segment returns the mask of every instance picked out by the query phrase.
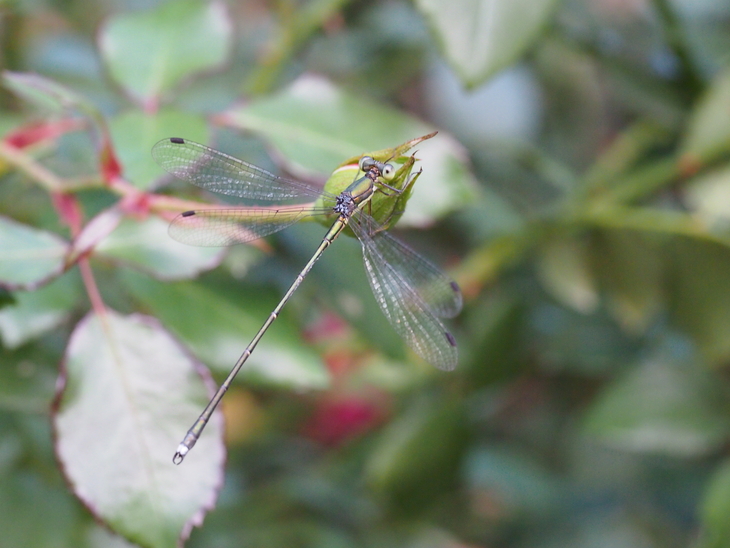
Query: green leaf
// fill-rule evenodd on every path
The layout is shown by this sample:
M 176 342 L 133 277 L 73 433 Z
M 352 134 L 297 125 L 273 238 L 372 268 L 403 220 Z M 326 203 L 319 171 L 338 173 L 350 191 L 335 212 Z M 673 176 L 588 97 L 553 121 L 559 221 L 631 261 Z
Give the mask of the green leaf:
M 60 489 L 61 481 L 53 482 L 40 474 L 32 474 L 25 470 L 13 470 L 0 477 L 0 530 L 2 530 L 2 545 L 9 547 L 31 546 L 35 548 L 54 548 L 77 545 L 74 539 L 74 527 L 78 521 L 80 512 L 66 489 Z
M 386 494 L 408 510 L 428 504 L 441 492 L 452 487 L 466 441 L 465 419 L 460 402 L 428 401 L 424 398 L 418 401 L 384 431 L 371 455 L 366 471 L 366 478 L 375 489 Z
M 715 365 L 723 365 L 730 356 L 730 278 L 730 252 L 727 247 L 695 239 L 676 238 L 672 243 L 673 274 L 672 295 L 672 318 L 674 323 L 693 338 L 706 360 Z
M 96 252 L 121 261 L 149 273 L 159 279 L 174 280 L 193 278 L 203 271 L 212 269 L 219 265 L 226 250 L 223 248 L 197 247 L 181 244 L 167 235 L 168 223 L 160 218 L 151 216 L 142 222 L 127 218 L 106 238 L 96 248 Z
M 724 548 L 730 544 L 730 522 L 727 518 L 730 512 L 730 461 L 726 460 L 712 476 L 701 504 L 700 517 L 702 526 L 699 541 L 693 545 L 699 548 Z
M 292 171 L 299 174 L 330 173 L 346 159 L 366 152 L 394 146 L 433 131 L 431 127 L 401 112 L 350 94 L 321 78 L 306 75 L 278 94 L 256 100 L 227 113 L 225 120 L 231 125 L 261 134 L 273 144 L 289 164 Z M 405 225 L 426 225 L 438 218 L 461 207 L 473 198 L 475 183 L 466 166 L 466 156 L 461 146 L 447 134 L 441 133 L 434 138 L 420 144 L 416 149 L 423 173 L 418 181 L 401 222 Z
M 718 379 L 693 365 L 678 364 L 658 356 L 645 362 L 633 369 L 612 385 L 605 389 L 587 415 L 585 426 L 588 433 L 597 437 L 607 444 L 626 450 L 648 453 L 657 453 L 680 457 L 693 457 L 705 455 L 722 445 L 730 432 L 730 427 Z
M 726 114 L 730 109 L 730 69 L 725 69 L 716 75 L 711 85 L 695 108 L 687 126 L 687 131 L 680 147 L 681 155 L 690 163 L 698 161 L 707 161 L 728 150 L 730 146 L 730 127 L 726 122 Z
M 93 103 L 78 93 L 48 78 L 32 73 L 23 73 L 4 71 L 2 75 L 3 85 L 19 96 L 45 110 L 55 113 L 61 113 L 72 108 L 77 108 L 85 113 L 97 115 L 98 111 Z
M 29 292 L 19 292 L 15 293 L 16 303 L 0 310 L 0 335 L 5 346 L 9 348 L 15 348 L 32 339 L 54 328 L 67 319 L 71 311 L 81 294 L 77 278 L 68 273 L 40 289 Z
M 556 238 L 543 247 L 538 267 L 538 273 L 544 287 L 552 296 L 565 305 L 579 312 L 586 314 L 595 311 L 599 303 L 599 298 L 592 271 L 587 247 L 584 242 L 573 238 Z
M 161 169 L 153 160 L 150 152 L 153 145 L 163 138 L 179 136 L 206 143 L 209 139 L 207 124 L 202 116 L 168 109 L 149 115 L 135 109 L 120 114 L 111 119 L 110 128 L 116 153 L 122 165 L 125 177 L 138 188 L 148 190 L 163 173 Z
M 516 61 L 532 44 L 539 33 L 547 23 L 558 4 L 556 0 L 416 0 L 416 6 L 424 13 L 439 41 L 446 57 L 460 77 L 465 86 L 472 87 L 480 84 L 492 75 Z
M 130 293 L 152 311 L 170 329 L 187 344 L 200 359 L 222 373 L 228 373 L 249 342 L 270 314 L 275 303 L 265 302 L 253 295 L 239 306 L 198 284 L 188 283 L 162 284 L 139 274 L 128 272 L 122 277 Z M 274 326 L 268 331 L 237 377 L 254 383 L 296 390 L 326 388 L 329 384 L 329 375 L 319 356 L 305 346 L 296 330 L 283 317 L 278 319 Z
M 52 233 L 21 224 L 6 217 L 0 217 L 0 285 L 9 288 L 33 288 L 60 274 L 64 267 L 64 258 L 68 250 L 68 244 L 60 237 Z
M 184 79 L 195 73 L 217 67 L 225 61 L 231 43 L 232 26 L 223 4 L 219 2 L 205 2 L 198 0 L 176 0 L 164 3 L 152 11 L 116 15 L 109 19 L 101 29 L 99 41 L 102 54 L 114 79 L 134 98 L 143 105 L 157 102 L 161 95 L 168 93 Z
M 77 325 L 67 347 L 57 406 L 53 417 L 57 455 L 66 476 L 75 493 L 96 516 L 114 531 L 147 548 L 175 548 L 188 536 L 192 527 L 201 523 L 205 512 L 213 506 L 222 481 L 222 470 L 225 454 L 222 442 L 222 422 L 219 412 L 215 414 L 195 448 L 180 467 L 172 464 L 172 456 L 180 440 L 207 402 L 211 386 L 202 367 L 153 319 L 138 315 L 125 317 L 109 310 L 102 318 L 91 313 Z
M 612 314 L 628 332 L 639 333 L 647 329 L 661 309 L 664 300 L 663 281 L 664 272 L 662 258 L 656 245 L 644 234 L 632 231 L 608 230 L 599 232 L 593 240 L 591 251 L 594 263 L 596 276 L 607 295 L 607 305 Z

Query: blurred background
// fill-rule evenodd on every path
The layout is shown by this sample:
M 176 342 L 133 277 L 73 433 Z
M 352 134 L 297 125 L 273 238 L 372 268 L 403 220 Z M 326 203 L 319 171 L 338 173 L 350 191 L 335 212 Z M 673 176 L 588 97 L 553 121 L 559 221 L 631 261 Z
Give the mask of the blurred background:
M 730 547 L 730 405 L 730 3 L 705 0 L 401 0 L 159 1 L 0 0 L 0 136 L 0 494 L 1 548 L 173 546 L 208 547 L 627 548 Z M 317 264 L 223 402 L 227 459 L 201 443 L 195 450 L 210 467 L 193 475 L 204 495 L 190 494 L 190 508 L 163 504 L 159 516 L 145 506 L 165 489 L 129 502 L 125 456 L 112 452 L 115 423 L 130 413 L 114 403 L 115 378 L 101 366 L 106 350 L 141 314 L 155 318 L 154 333 L 171 337 L 182 361 L 204 364 L 219 383 L 316 247 L 326 229 L 307 223 L 258 243 L 224 250 L 172 247 L 164 228 L 183 201 L 221 200 L 163 175 L 148 152 L 156 141 L 173 135 L 194 139 L 276 172 L 320 183 L 346 158 L 404 142 L 436 129 L 440 134 L 416 149 L 424 172 L 395 234 L 458 281 L 465 295 L 464 311 L 447 324 L 459 343 L 460 360 L 455 372 L 441 372 L 418 359 L 391 330 L 369 290 L 356 240 L 341 237 Z M 177 404 L 158 385 L 157 343 L 129 333 L 123 346 L 139 368 L 124 378 L 149 379 L 156 402 L 138 405 L 145 418 L 174 413 Z M 206 399 L 191 388 L 192 415 L 172 419 L 170 438 L 181 437 Z M 92 337 L 93 307 L 103 302 L 120 322 Z M 165 443 L 159 477 L 184 469 L 168 463 L 176 443 Z M 84 394 L 100 395 L 96 407 L 71 415 Z M 67 449 L 71 432 L 84 439 Z

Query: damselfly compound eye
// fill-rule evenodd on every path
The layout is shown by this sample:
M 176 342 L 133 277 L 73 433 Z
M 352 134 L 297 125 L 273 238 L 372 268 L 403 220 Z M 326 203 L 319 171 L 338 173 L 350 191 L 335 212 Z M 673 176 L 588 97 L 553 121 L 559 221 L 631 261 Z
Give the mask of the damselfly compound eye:
M 369 171 L 372 167 L 376 165 L 375 160 L 371 157 L 367 156 L 363 156 L 359 162 L 359 169 L 364 172 Z
M 391 164 L 384 164 L 382 171 L 382 175 L 384 179 L 388 180 L 392 180 L 395 175 L 396 171 L 394 166 Z

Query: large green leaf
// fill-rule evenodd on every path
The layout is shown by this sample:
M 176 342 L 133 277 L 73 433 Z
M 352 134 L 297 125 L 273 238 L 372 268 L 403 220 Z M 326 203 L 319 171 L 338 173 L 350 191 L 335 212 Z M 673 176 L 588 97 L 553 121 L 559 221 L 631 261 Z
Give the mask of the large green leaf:
M 529 48 L 540 30 L 545 26 L 557 5 L 557 0 L 416 0 L 416 5 L 425 14 L 440 42 L 446 57 L 467 87 L 476 86 L 498 71 L 511 64 Z
M 222 259 L 226 248 L 196 247 L 182 244 L 169 237 L 167 233 L 168 223 L 157 217 L 149 217 L 143 221 L 124 219 L 117 228 L 96 247 L 97 252 L 121 261 L 145 271 L 160 279 L 171 280 L 193 278 L 201 272 L 216 267 Z
M 177 547 L 188 536 L 192 527 L 201 523 L 205 512 L 212 507 L 222 482 L 222 469 L 225 455 L 220 414 L 215 414 L 196 447 L 180 467 L 172 464 L 172 456 L 180 440 L 207 402 L 211 385 L 205 379 L 204 369 L 153 319 L 137 315 L 125 317 L 109 310 L 102 316 L 91 313 L 78 324 L 68 344 L 53 423 L 56 435 L 56 452 L 65 474 L 75 493 L 96 516 L 116 532 L 147 548 Z
M 162 284 L 139 274 L 128 272 L 123 277 L 129 291 L 157 316 L 170 329 L 187 344 L 200 359 L 222 373 L 229 371 L 259 328 L 267 318 L 275 304 L 252 296 L 246 303 L 236 304 L 199 284 L 189 283 Z M 254 383 L 291 389 L 325 389 L 329 383 L 329 375 L 318 355 L 305 346 L 298 333 L 284 318 L 280 318 L 266 334 L 238 376 Z
M 198 0 L 176 0 L 164 3 L 153 11 L 117 15 L 109 19 L 102 28 L 99 36 L 100 48 L 112 76 L 136 100 L 145 105 L 158 100 L 160 96 L 169 92 L 184 79 L 197 72 L 219 66 L 225 59 L 231 44 L 232 26 L 223 4 L 219 2 L 205 2 Z
M 679 364 L 658 356 L 638 366 L 605 390 L 590 410 L 586 419 L 586 430 L 606 443 L 616 447 L 632 451 L 665 454 L 682 457 L 704 455 L 716 449 L 727 439 L 730 427 L 717 381 L 708 373 L 688 364 Z
M 148 191 L 154 181 L 164 174 L 161 168 L 154 163 L 151 154 L 151 147 L 162 139 L 169 137 L 184 137 L 196 141 L 205 142 L 209 140 L 207 125 L 202 116 L 169 109 L 165 109 L 152 114 L 146 114 L 138 110 L 130 110 L 120 114 L 111 119 L 110 128 L 116 152 L 122 165 L 125 178 L 137 187 Z
M 0 217 L 0 286 L 11 288 L 19 287 L 26 288 L 32 288 L 48 281 L 62 272 L 64 267 L 64 259 L 68 251 L 68 243 L 55 234 L 19 223 L 6 217 Z
M 225 119 L 229 124 L 261 134 L 273 143 L 294 172 L 329 174 L 347 158 L 393 146 L 431 132 L 433 128 L 401 112 L 345 92 L 324 79 L 306 75 L 278 94 L 256 100 L 227 113 Z M 413 225 L 424 225 L 462 206 L 474 196 L 474 182 L 468 170 L 463 149 L 452 137 L 443 133 L 418 145 L 417 152 L 423 172 L 417 183 L 401 223 Z

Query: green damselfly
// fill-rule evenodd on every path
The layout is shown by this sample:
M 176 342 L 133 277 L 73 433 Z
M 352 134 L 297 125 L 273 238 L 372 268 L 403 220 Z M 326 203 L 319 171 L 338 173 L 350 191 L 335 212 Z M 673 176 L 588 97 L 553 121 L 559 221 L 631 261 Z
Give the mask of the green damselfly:
M 461 310 L 462 298 L 458 285 L 428 261 L 386 232 L 389 223 L 380 223 L 371 216 L 371 203 L 377 193 L 397 199 L 413 181 L 409 167 L 403 189 L 389 185 L 396 175 L 398 165 L 364 156 L 359 159 L 354 180 L 339 194 L 330 193 L 305 182 L 276 176 L 260 168 L 200 144 L 180 138 L 168 138 L 153 146 L 152 154 L 157 163 L 172 175 L 210 191 L 271 204 L 267 207 L 214 208 L 183 212 L 172 221 L 169 232 L 174 239 L 191 245 L 222 246 L 251 241 L 281 230 L 307 217 L 335 218 L 318 248 L 243 352 L 224 382 L 181 442 L 172 460 L 179 465 L 198 439 L 224 394 L 264 334 L 321 255 L 344 229 L 349 227 L 361 242 L 364 263 L 371 288 L 380 307 L 393 328 L 417 354 L 440 369 L 452 370 L 457 364 L 457 343 L 438 317 L 454 317 Z M 307 199 L 315 203 L 300 203 Z

